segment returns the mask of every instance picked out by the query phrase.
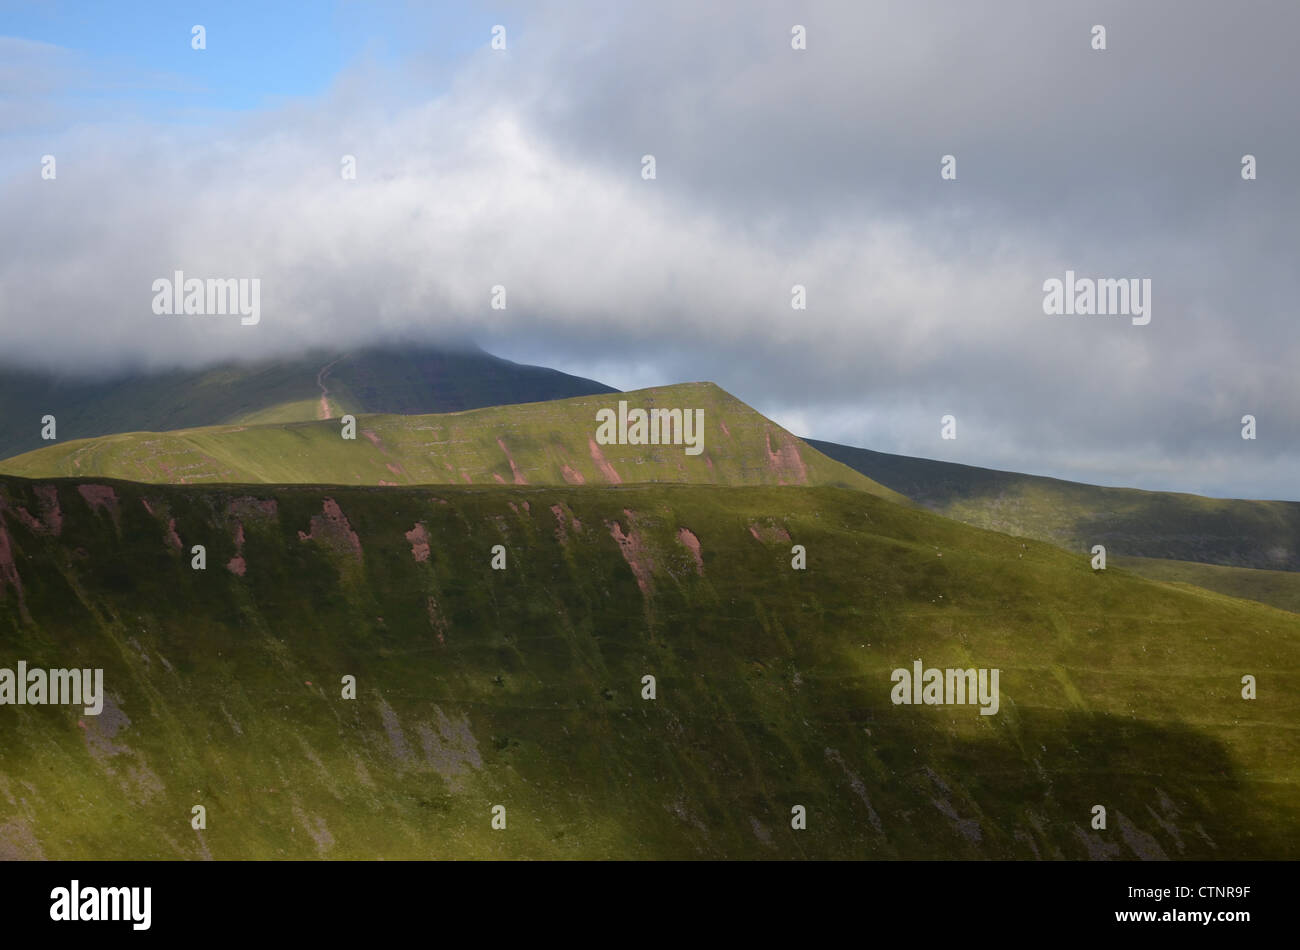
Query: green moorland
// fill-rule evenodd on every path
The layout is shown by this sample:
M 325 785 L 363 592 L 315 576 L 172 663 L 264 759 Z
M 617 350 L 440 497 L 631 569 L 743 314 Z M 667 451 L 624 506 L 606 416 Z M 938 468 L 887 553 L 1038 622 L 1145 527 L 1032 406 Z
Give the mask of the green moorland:
M 108 700 L 97 718 L 67 706 L 0 706 L 0 857 L 95 858 L 1292 858 L 1300 853 L 1300 616 L 1256 604 L 1089 566 L 1087 557 L 963 525 L 865 492 L 831 487 L 651 485 L 397 487 L 174 485 L 0 477 L 0 667 L 103 667 Z M 1000 708 L 892 705 L 890 671 L 920 658 L 926 666 L 1000 668 Z M 791 545 L 807 547 L 807 571 L 791 570 Z M 1258 699 L 1241 698 L 1242 674 L 1258 677 Z M 807 807 L 807 830 L 791 829 L 791 806 Z M 191 569 L 192 545 L 206 545 L 206 570 Z M 1108 809 L 1104 832 L 1089 827 L 1095 804 Z M 490 568 L 492 546 L 506 548 L 506 570 Z M 191 829 L 192 806 L 205 806 L 206 830 Z M 657 698 L 641 698 L 644 675 L 657 676 Z M 493 805 L 506 807 L 506 829 L 491 828 Z M 356 699 L 341 697 L 342 677 L 356 676 Z
M 128 433 L 60 443 L 0 462 L 0 473 L 32 477 L 107 477 L 154 483 L 293 483 L 387 485 L 438 484 L 616 484 L 636 482 L 686 482 L 708 484 L 829 484 L 857 488 L 902 501 L 902 497 L 815 450 L 712 383 L 692 383 L 615 395 L 598 395 L 437 415 L 358 416 L 354 440 L 343 439 L 340 421 L 213 427 L 162 433 Z M 615 407 L 624 399 L 630 408 L 703 409 L 705 426 L 701 454 L 689 456 L 682 445 L 596 445 L 596 411 Z
M 1152 579 L 1193 585 L 1234 597 L 1254 600 L 1300 614 L 1300 571 L 1270 571 L 1164 559 L 1117 557 L 1107 563 Z
M 1210 498 L 1191 494 L 1096 486 L 1050 478 L 895 455 L 807 439 L 809 445 L 936 512 L 967 523 L 1014 535 L 1049 541 L 1073 551 L 1087 551 L 1095 544 L 1105 544 L 1109 555 L 1189 561 L 1268 570 L 1300 571 L 1300 502 Z
M 364 347 L 347 353 L 320 349 L 295 357 L 228 363 L 200 369 L 120 371 L 98 379 L 0 365 L 0 458 L 44 447 L 40 421 L 45 414 L 54 414 L 60 439 L 79 439 L 127 431 L 160 431 L 224 424 L 305 421 L 351 413 L 433 413 L 559 398 L 613 391 L 602 384 L 547 368 L 517 364 L 471 347 L 447 348 L 415 344 Z
M 1208 498 L 1190 494 L 1095 486 L 1049 478 L 895 455 L 807 439 L 807 444 L 935 512 L 965 523 L 1013 535 L 1047 541 L 1074 552 L 1088 552 L 1095 543 L 1106 546 L 1109 558 L 1118 558 L 1125 568 L 1155 579 L 1180 581 L 1295 611 L 1300 600 L 1300 502 Z

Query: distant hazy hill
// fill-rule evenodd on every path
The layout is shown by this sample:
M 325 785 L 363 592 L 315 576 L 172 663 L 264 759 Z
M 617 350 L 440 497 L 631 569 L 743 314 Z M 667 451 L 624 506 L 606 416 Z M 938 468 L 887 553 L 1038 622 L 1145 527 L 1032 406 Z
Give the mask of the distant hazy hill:
M 830 488 L 663 485 L 454 487 L 186 486 L 0 478 L 0 666 L 103 668 L 106 701 L 98 718 L 72 706 L 0 706 L 0 858 L 816 858 L 1217 859 L 1300 858 L 1300 695 L 1287 680 L 1300 665 L 1300 617 L 1260 605 L 1108 571 L 1045 543 L 1008 538 L 858 491 Z M 977 705 L 893 705 L 891 670 L 924 666 L 1000 669 L 998 714 L 982 717 Z M 1242 673 L 1258 677 L 1258 699 L 1241 698 Z M 791 545 L 806 546 L 807 570 L 791 570 Z M 508 831 L 491 830 L 493 804 L 507 809 Z M 791 830 L 792 806 L 807 808 L 807 830 Z M 192 569 L 191 545 L 206 545 L 206 570 Z M 207 830 L 190 828 L 193 805 L 206 807 Z M 493 545 L 508 552 L 507 569 L 490 568 Z M 1108 809 L 1106 830 L 1090 827 L 1097 803 Z M 656 677 L 656 697 L 643 699 L 644 676 Z M 355 698 L 342 697 L 343 677 L 355 677 Z
M 1044 477 L 997 471 L 953 463 L 906 457 L 808 439 L 808 444 L 932 510 L 964 522 L 1010 534 L 1041 539 L 1082 553 L 1102 543 L 1112 555 L 1180 560 L 1268 570 L 1300 571 L 1300 503 L 1210 498 L 1188 494 L 1101 487 Z
M 412 345 L 368 348 L 344 353 L 319 350 L 298 358 L 225 365 L 198 370 L 130 373 L 94 382 L 0 366 L 0 458 L 49 445 L 40 438 L 42 415 L 54 414 L 60 441 L 131 431 L 159 431 L 232 423 L 296 421 L 333 417 L 347 412 L 396 413 L 450 412 L 486 406 L 530 402 L 615 391 L 600 383 L 545 368 L 517 364 L 471 348 L 454 350 Z
M 28 477 L 97 476 L 157 483 L 467 484 L 596 485 L 655 482 L 744 485 L 837 485 L 861 489 L 900 501 L 901 497 L 848 467 L 826 457 L 712 383 L 692 383 L 632 392 L 490 408 L 440 415 L 359 415 L 355 440 L 343 440 L 339 420 L 211 427 L 164 433 L 134 432 L 56 444 L 0 462 L 0 472 Z M 597 410 L 616 407 L 622 399 L 632 408 L 703 409 L 704 433 L 700 455 L 688 455 L 682 445 L 598 445 L 595 440 Z
M 997 471 L 954 463 L 900 456 L 810 439 L 809 445 L 940 514 L 976 526 L 1050 542 L 1083 555 L 1095 544 L 1104 544 L 1115 565 L 1155 579 L 1182 582 L 1292 610 L 1300 608 L 1300 503 L 1210 498 L 1188 494 L 1101 487 L 1044 477 Z

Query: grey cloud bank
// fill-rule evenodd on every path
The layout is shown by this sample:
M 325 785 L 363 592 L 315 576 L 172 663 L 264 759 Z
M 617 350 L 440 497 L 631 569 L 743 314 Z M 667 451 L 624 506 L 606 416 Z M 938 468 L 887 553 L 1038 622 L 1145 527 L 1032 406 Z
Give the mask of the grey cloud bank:
M 1300 8 L 1282 3 L 1093 4 L 1086 10 L 1008 2 L 991 11 L 955 4 L 721 4 L 702 10 L 683 1 L 640 9 L 581 3 L 506 6 L 510 51 L 470 55 L 443 94 L 420 95 L 421 63 L 344 74 L 326 98 L 190 126 L 65 120 L 57 133 L 39 128 L 31 105 L 70 72 L 92 69 L 66 50 L 23 47 L 24 62 L 42 63 L 42 89 L 7 106 L 0 235 L 0 330 L 6 362 L 76 371 L 130 364 L 191 364 L 408 334 L 474 340 L 502 355 L 593 377 L 619 387 L 710 378 L 801 434 L 897 452 L 1098 482 L 1252 497 L 1296 498 L 1300 472 L 1300 339 L 1294 303 L 1300 129 L 1293 120 L 1300 73 L 1289 48 L 1300 25 Z M 260 323 L 154 315 L 152 281 L 175 273 L 261 280 Z M 1151 279 L 1152 321 L 1043 314 L 1043 281 L 1066 273 Z M 959 420 L 957 441 L 939 440 L 939 418 L 949 412 Z M 1091 24 L 1107 25 L 1108 50 L 1088 49 Z M 807 24 L 808 50 L 789 49 L 791 24 Z M 1257 155 L 1259 180 L 1241 180 L 1240 157 Z M 1244 413 L 1260 420 L 1257 441 L 1239 438 Z M 807 311 L 791 311 L 791 285 L 807 286 Z M 40 179 L 39 159 L 57 156 L 57 180 Z M 956 156 L 957 180 L 939 179 L 942 155 Z M 356 156 L 357 180 L 340 178 L 340 156 Z M 508 309 L 490 309 L 490 289 L 508 287 Z M 657 179 L 642 181 L 640 157 L 656 155 Z

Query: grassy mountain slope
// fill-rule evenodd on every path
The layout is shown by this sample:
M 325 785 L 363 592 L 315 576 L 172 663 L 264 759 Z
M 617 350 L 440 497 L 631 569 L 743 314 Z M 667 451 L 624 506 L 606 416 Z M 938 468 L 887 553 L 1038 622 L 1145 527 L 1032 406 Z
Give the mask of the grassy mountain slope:
M 1087 551 L 1095 544 L 1105 544 L 1109 555 L 1177 560 L 1268 570 L 1300 571 L 1300 503 L 1210 498 L 1187 494 L 1100 487 L 1037 476 L 996 471 L 952 463 L 898 456 L 808 439 L 809 445 L 934 511 L 963 522 L 1010 534 L 1052 542 L 1072 551 Z
M 298 358 L 223 365 L 214 368 L 125 374 L 94 382 L 16 368 L 0 369 L 0 458 L 43 447 L 40 420 L 46 413 L 56 415 L 59 439 L 75 439 L 129 431 L 161 431 L 230 423 L 264 423 L 311 420 L 351 413 L 433 413 L 610 392 L 605 385 L 545 368 L 517 364 L 476 350 L 451 350 L 416 345 L 367 348 L 346 354 L 318 349 Z
M 1152 579 L 1193 585 L 1230 596 L 1258 601 L 1300 614 L 1300 571 L 1269 571 L 1164 559 L 1119 557 L 1112 560 L 1114 565 Z
M 107 857 L 1228 858 L 1300 856 L 1300 617 L 1259 605 L 1088 567 L 1086 558 L 973 528 L 857 491 L 830 488 L 663 486 L 365 488 L 305 486 L 186 486 L 0 478 L 0 666 L 104 667 L 109 700 L 99 718 L 65 706 L 0 706 L 0 857 Z M 1001 668 L 1001 711 L 986 718 L 973 706 L 893 706 L 889 671 L 920 658 L 928 665 Z M 1258 676 L 1259 699 L 1240 698 L 1241 674 Z M 808 570 L 790 569 L 791 544 L 807 546 Z M 1089 829 L 1092 805 L 1107 806 L 1107 831 Z M 207 570 L 190 569 L 192 544 L 207 545 Z M 807 831 L 790 829 L 793 805 L 807 807 Z M 489 568 L 494 544 L 507 548 L 507 570 Z M 191 830 L 192 806 L 207 808 L 207 830 Z M 490 808 L 507 807 L 507 829 L 492 830 Z M 641 698 L 644 675 L 657 676 L 657 698 Z M 340 681 L 356 676 L 356 699 L 341 698 Z
M 25 477 L 90 476 L 161 482 L 396 484 L 613 484 L 650 481 L 732 484 L 837 484 L 900 498 L 853 470 L 815 452 L 781 428 L 713 384 L 697 382 L 620 395 L 632 407 L 703 409 L 705 428 L 702 454 L 689 456 L 680 445 L 596 445 L 596 410 L 617 405 L 617 400 L 604 395 L 430 416 L 360 416 L 356 440 L 343 440 L 339 421 L 208 428 L 167 433 L 131 433 L 57 444 L 0 463 L 0 471 Z

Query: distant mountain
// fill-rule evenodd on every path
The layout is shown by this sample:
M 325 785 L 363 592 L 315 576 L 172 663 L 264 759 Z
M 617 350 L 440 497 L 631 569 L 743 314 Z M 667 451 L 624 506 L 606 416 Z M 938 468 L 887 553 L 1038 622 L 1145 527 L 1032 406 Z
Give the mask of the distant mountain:
M 445 349 L 426 345 L 369 347 L 346 352 L 318 350 L 296 358 L 225 364 L 204 369 L 125 373 L 97 381 L 68 378 L 52 373 L 0 367 L 0 458 L 50 445 L 41 439 L 41 417 L 55 415 L 59 441 L 134 431 L 163 431 L 223 424 L 303 421 L 352 413 L 432 413 L 616 392 L 603 384 L 550 369 L 514 363 L 472 348 Z
M 712 383 L 691 383 L 612 395 L 589 396 L 436 415 L 358 415 L 355 440 L 343 439 L 339 420 L 217 426 L 163 433 L 135 432 L 50 444 L 45 448 L 0 462 L 0 472 L 27 477 L 105 477 L 155 483 L 289 483 L 375 485 L 423 484 L 614 485 L 629 483 L 684 483 L 740 485 L 829 485 L 855 488 L 898 501 L 903 497 L 812 449 L 784 429 Z M 597 411 L 616 408 L 621 400 L 628 408 L 702 410 L 704 426 L 698 454 L 687 454 L 685 445 L 597 444 Z
M 974 525 L 1014 535 L 1044 540 L 1083 553 L 1096 543 L 1107 546 L 1108 555 L 1169 559 L 1268 570 L 1300 571 L 1300 502 L 1214 499 L 1190 494 L 1104 487 L 938 461 L 888 454 L 807 438 L 811 446 L 938 513 Z
M 1083 555 L 1097 543 L 1105 546 L 1113 564 L 1159 580 L 1176 580 L 1294 610 L 1300 597 L 1300 551 L 1300 502 L 1208 498 L 1189 494 L 1106 487 L 884 453 L 807 438 L 807 444 L 935 512 L 975 526 L 1049 542 Z

